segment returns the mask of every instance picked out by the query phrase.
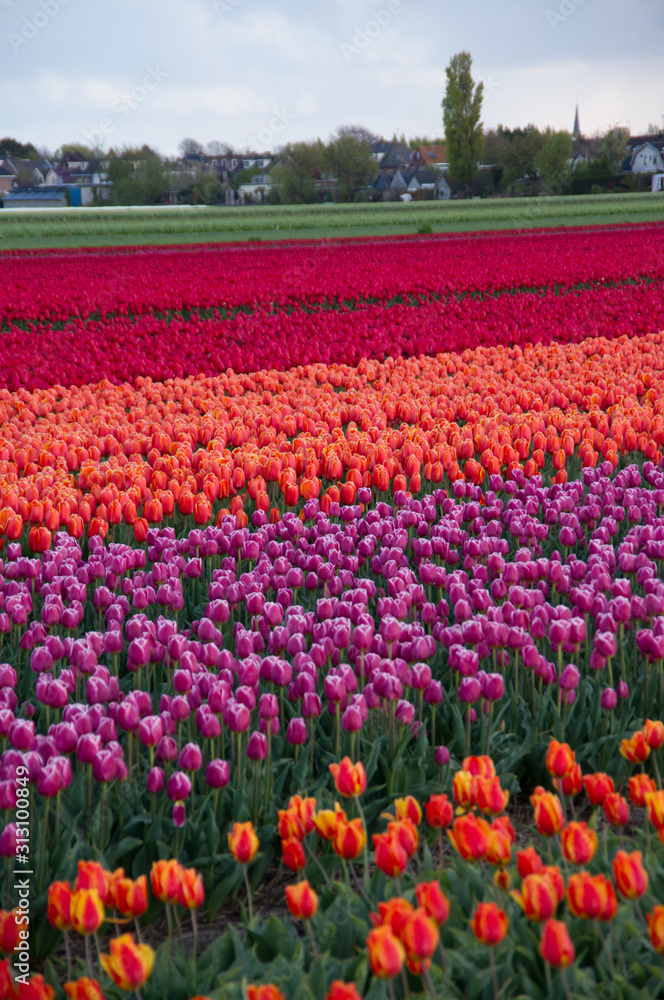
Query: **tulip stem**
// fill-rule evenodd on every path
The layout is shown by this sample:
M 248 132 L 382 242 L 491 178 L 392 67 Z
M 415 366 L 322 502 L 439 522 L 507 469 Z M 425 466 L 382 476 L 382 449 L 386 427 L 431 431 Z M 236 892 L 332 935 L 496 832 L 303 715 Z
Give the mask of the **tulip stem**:
M 90 978 L 94 980 L 95 976 L 90 943 L 90 935 L 86 933 L 85 938 L 85 946 L 86 962 Z
M 466 728 L 466 755 L 469 755 L 471 747 L 470 745 L 471 735 L 471 708 L 469 703 L 467 707 Z
M 307 919 L 306 923 L 311 943 L 312 951 L 315 958 L 319 958 L 319 955 L 313 932 L 311 925 L 311 921 Z
M 494 948 L 490 946 L 489 950 L 490 964 L 494 994 L 494 1000 L 498 997 L 499 993 L 497 973 L 495 962 Z
M 198 930 L 195 912 L 192 908 L 190 911 L 192 926 L 193 941 L 192 944 L 192 961 L 194 977 L 194 984 L 196 980 L 196 967 L 198 943 Z
M 567 1000 L 572 1000 L 568 982 L 567 979 L 565 970 L 561 968 L 561 977 L 565 994 Z
M 242 866 L 247 895 L 249 914 L 249 919 L 251 923 L 253 916 L 253 908 L 251 888 L 248 873 L 247 864 Z
M 64 942 L 67 965 L 67 973 L 68 981 L 71 981 L 72 976 L 71 969 L 71 950 L 68 931 L 64 931 Z
M 431 745 L 435 748 L 436 744 L 435 738 L 436 726 L 436 706 L 435 703 L 432 707 L 432 741 Z

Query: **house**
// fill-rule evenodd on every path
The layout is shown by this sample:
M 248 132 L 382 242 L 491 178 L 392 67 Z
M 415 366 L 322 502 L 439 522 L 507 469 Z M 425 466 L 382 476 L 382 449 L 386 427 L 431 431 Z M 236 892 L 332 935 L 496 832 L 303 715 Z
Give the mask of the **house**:
M 371 144 L 371 150 L 377 162 L 380 172 L 407 169 L 411 161 L 412 151 L 409 147 L 397 142 L 390 142 L 383 140 Z
M 656 173 L 664 171 L 664 134 L 642 137 L 631 137 L 628 141 L 628 149 L 630 156 L 629 170 L 633 173 Z
M 14 185 L 16 176 L 14 171 L 5 166 L 0 163 L 0 197 L 9 192 Z
M 603 140 L 600 138 L 586 138 L 578 137 L 573 139 L 572 144 L 572 157 L 570 163 L 571 169 L 574 170 L 591 162 L 600 158 L 602 154 L 602 148 Z
M 413 152 L 410 163 L 411 169 L 427 169 L 431 168 L 441 170 L 449 169 L 449 163 L 446 143 L 433 143 L 428 145 L 421 145 Z
M 86 158 L 79 152 L 71 152 L 64 155 L 58 164 L 47 171 L 43 185 L 47 187 L 55 186 L 68 188 L 71 193 L 71 204 L 85 207 L 92 204 L 96 198 L 100 200 L 110 200 L 112 185 L 107 176 L 107 161 L 99 158 Z
M 250 183 L 244 183 L 239 185 L 239 189 L 243 194 L 245 198 L 249 197 L 253 202 L 262 202 L 266 200 L 273 184 L 273 181 L 270 175 L 253 175 Z
M 660 173 L 652 175 L 652 192 L 664 192 L 664 173 Z
M 54 209 L 65 208 L 69 203 L 69 193 L 67 188 L 52 185 L 36 188 L 25 188 L 15 187 L 1 199 L 3 209 Z

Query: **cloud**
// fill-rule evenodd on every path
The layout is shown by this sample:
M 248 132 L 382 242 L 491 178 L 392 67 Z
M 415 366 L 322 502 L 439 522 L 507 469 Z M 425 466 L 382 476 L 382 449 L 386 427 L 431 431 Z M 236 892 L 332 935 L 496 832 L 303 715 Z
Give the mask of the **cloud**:
M 644 129 L 649 121 L 660 121 L 664 79 L 659 50 L 664 32 L 664 5 L 658 0 L 479 0 L 472 7 L 435 0 L 328 0 L 324 5 L 302 0 L 289 0 L 276 9 L 273 0 L 97 0 L 93 6 L 81 0 L 43 0 L 57 12 L 18 50 L 8 40 L 40 9 L 38 0 L 0 0 L 0 59 L 4 68 L 0 88 L 4 132 L 51 148 L 78 135 L 140 81 L 150 66 L 159 66 L 168 77 L 118 128 L 112 142 L 148 142 L 166 153 L 174 153 L 184 134 L 241 144 L 249 136 L 265 133 L 277 108 L 288 121 L 279 141 L 328 136 L 340 123 L 360 121 L 380 133 L 434 134 L 440 130 L 446 66 L 455 51 L 471 51 L 475 78 L 494 81 L 484 97 L 483 119 L 487 125 L 536 123 L 571 128 L 578 93 L 582 127 L 588 134 L 615 121 L 630 121 L 633 131 Z M 371 23 L 370 37 L 347 59 L 342 49 Z

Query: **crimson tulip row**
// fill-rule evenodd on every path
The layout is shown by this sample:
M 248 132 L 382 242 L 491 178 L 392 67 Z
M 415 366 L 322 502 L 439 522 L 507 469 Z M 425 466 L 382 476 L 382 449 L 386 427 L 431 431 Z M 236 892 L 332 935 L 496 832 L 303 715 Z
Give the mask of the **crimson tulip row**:
M 264 245 L 228 244 L 224 246 L 139 248 L 120 252 L 85 250 L 85 268 L 81 269 L 81 252 L 62 253 L 1 254 L 4 278 L 0 294 L 0 321 L 66 321 L 76 316 L 134 314 L 168 310 L 305 305 L 362 300 L 498 291 L 502 289 L 563 288 L 585 282 L 609 283 L 647 277 L 662 278 L 664 271 L 660 222 L 632 227 L 597 227 L 591 231 L 536 231 L 438 236 L 424 240 L 384 238 L 366 240 Z

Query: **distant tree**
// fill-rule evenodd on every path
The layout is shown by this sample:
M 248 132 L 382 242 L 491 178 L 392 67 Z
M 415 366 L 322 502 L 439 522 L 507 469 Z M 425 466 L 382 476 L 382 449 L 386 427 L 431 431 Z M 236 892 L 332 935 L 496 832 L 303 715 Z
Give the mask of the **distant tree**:
M 621 171 L 623 162 L 626 158 L 628 154 L 628 148 L 627 144 L 630 134 L 628 128 L 617 126 L 613 126 L 603 135 L 601 148 L 602 154 L 606 154 L 610 167 L 610 172 L 617 173 Z
M 549 187 L 562 185 L 567 178 L 570 170 L 570 162 L 573 150 L 571 136 L 567 131 L 558 132 L 548 129 L 544 134 L 545 142 L 535 156 L 533 162 L 541 180 Z
M 417 150 L 419 146 L 431 146 L 443 142 L 442 137 L 434 138 L 423 136 L 415 136 L 407 140 L 407 144 L 410 149 Z
M 113 184 L 111 200 L 113 204 L 124 205 L 145 205 L 157 203 L 168 187 L 166 168 L 163 160 L 157 155 L 144 155 L 136 158 L 130 151 L 121 155 L 115 155 L 109 158 L 108 175 Z
M 395 130 L 390 141 L 404 146 L 408 146 L 408 141 L 403 130 L 399 135 Z
M 217 204 L 221 202 L 223 194 L 222 185 L 214 174 L 210 173 L 199 173 L 193 183 L 188 200 L 192 204 Z
M 282 204 L 298 204 L 311 203 L 316 200 L 316 178 L 323 165 L 325 147 L 319 139 L 312 142 L 299 142 L 287 144 L 279 151 L 277 164 L 271 169 L 271 175 L 279 186 Z
M 373 179 L 377 171 L 375 158 L 367 141 L 358 139 L 349 134 L 338 134 L 326 147 L 324 157 L 325 165 L 329 173 L 337 182 L 337 192 L 340 201 L 352 201 L 357 191 Z
M 442 102 L 443 122 L 451 175 L 466 185 L 468 192 L 476 172 L 478 163 L 482 157 L 483 137 L 481 118 L 481 111 L 483 96 L 483 83 L 474 84 L 471 74 L 472 59 L 469 52 L 462 51 L 453 56 L 446 70 L 446 91 Z
M 183 157 L 189 154 L 199 154 L 204 152 L 204 149 L 201 143 L 194 139 L 186 136 L 178 145 L 178 150 Z
M 381 140 L 381 136 L 362 125 L 357 125 L 351 124 L 338 127 L 335 134 L 335 138 L 339 138 L 343 136 L 349 136 L 359 142 L 364 142 L 370 145 Z
M 233 147 L 227 143 L 217 140 L 211 140 L 206 145 L 206 151 L 211 155 L 217 155 L 224 156 L 233 153 Z
M 652 135 L 658 135 L 664 129 L 655 123 L 649 123 L 645 134 Z
M 55 159 L 59 160 L 71 153 L 77 153 L 88 159 L 93 158 L 98 154 L 98 150 L 96 150 L 92 147 L 76 142 L 65 143 L 54 152 Z
M 0 157 L 15 157 L 27 159 L 38 159 L 39 155 L 37 150 L 32 143 L 22 143 L 14 138 L 9 137 L 5 137 L 0 140 Z
M 523 129 L 519 128 L 511 130 L 499 125 L 497 132 L 506 141 L 501 150 L 501 164 L 504 169 L 503 179 L 508 184 L 520 179 L 533 180 L 537 179 L 538 173 L 535 163 L 535 158 L 547 140 L 532 123 Z

